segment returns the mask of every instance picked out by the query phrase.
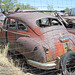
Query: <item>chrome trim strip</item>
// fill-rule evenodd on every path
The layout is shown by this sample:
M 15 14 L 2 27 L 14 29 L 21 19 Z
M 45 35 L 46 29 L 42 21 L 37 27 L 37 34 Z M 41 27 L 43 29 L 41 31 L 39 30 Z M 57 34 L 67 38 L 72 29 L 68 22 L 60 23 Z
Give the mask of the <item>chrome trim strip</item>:
M 30 37 L 30 35 L 26 34 L 24 34 L 20 33 L 7 30 L 3 29 L 5 31 L 10 32 L 15 34 L 22 35 L 26 37 Z
M 31 60 L 27 60 L 27 63 L 31 65 L 40 69 L 43 69 L 47 70 L 56 68 L 56 63 L 42 63 Z

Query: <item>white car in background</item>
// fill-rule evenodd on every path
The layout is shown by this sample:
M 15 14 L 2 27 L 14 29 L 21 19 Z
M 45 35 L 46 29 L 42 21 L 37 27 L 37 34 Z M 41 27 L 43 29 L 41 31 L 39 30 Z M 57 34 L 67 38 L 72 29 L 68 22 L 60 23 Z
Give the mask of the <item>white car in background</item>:
M 0 25 L 4 25 L 3 24 L 5 18 L 5 14 L 4 16 L 1 12 L 0 14 Z

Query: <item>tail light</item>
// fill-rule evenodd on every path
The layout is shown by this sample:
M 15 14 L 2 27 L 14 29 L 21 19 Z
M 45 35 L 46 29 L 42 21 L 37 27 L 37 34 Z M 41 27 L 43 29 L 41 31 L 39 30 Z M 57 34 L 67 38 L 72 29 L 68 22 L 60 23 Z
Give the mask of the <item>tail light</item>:
M 47 48 L 43 47 L 46 54 L 50 53 L 49 52 L 49 50 Z

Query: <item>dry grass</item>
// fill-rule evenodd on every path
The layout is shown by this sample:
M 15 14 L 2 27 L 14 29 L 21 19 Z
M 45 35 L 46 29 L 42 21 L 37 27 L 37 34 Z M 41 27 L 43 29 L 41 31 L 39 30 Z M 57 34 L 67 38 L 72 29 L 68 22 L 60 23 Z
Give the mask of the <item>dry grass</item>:
M 29 73 L 24 74 L 26 73 L 22 72 L 20 68 L 14 66 L 12 59 L 11 61 L 12 63 L 9 62 L 7 57 L 5 56 L 7 56 L 9 44 L 7 44 L 4 49 L 0 49 L 0 75 L 33 75 Z
M 25 73 L 23 73 L 20 69 L 15 67 L 11 64 L 9 63 L 8 59 L 0 54 L 0 75 L 25 75 Z
M 0 53 L 0 75 L 34 75 L 30 73 L 25 73 L 19 67 L 16 67 L 14 66 L 13 60 L 10 60 L 10 62 L 8 61 L 7 54 L 8 53 L 8 47 L 9 47 L 9 44 L 6 45 L 4 49 L 1 50 L 0 48 L 0 51 L 1 53 Z M 61 74 L 57 74 L 57 75 L 61 75 Z M 10 63 L 10 62 L 12 62 Z

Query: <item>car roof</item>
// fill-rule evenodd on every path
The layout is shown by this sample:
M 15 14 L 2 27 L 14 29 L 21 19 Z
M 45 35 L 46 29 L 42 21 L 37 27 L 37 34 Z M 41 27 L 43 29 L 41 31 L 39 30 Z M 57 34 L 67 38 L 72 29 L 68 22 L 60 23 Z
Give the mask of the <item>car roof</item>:
M 15 13 L 7 15 L 7 17 L 12 18 L 14 18 L 22 21 L 29 25 L 34 26 L 36 24 L 36 20 L 38 20 L 42 18 L 56 18 L 54 16 L 49 14 L 50 13 L 45 13 L 33 12 L 18 12 L 16 13 Z

